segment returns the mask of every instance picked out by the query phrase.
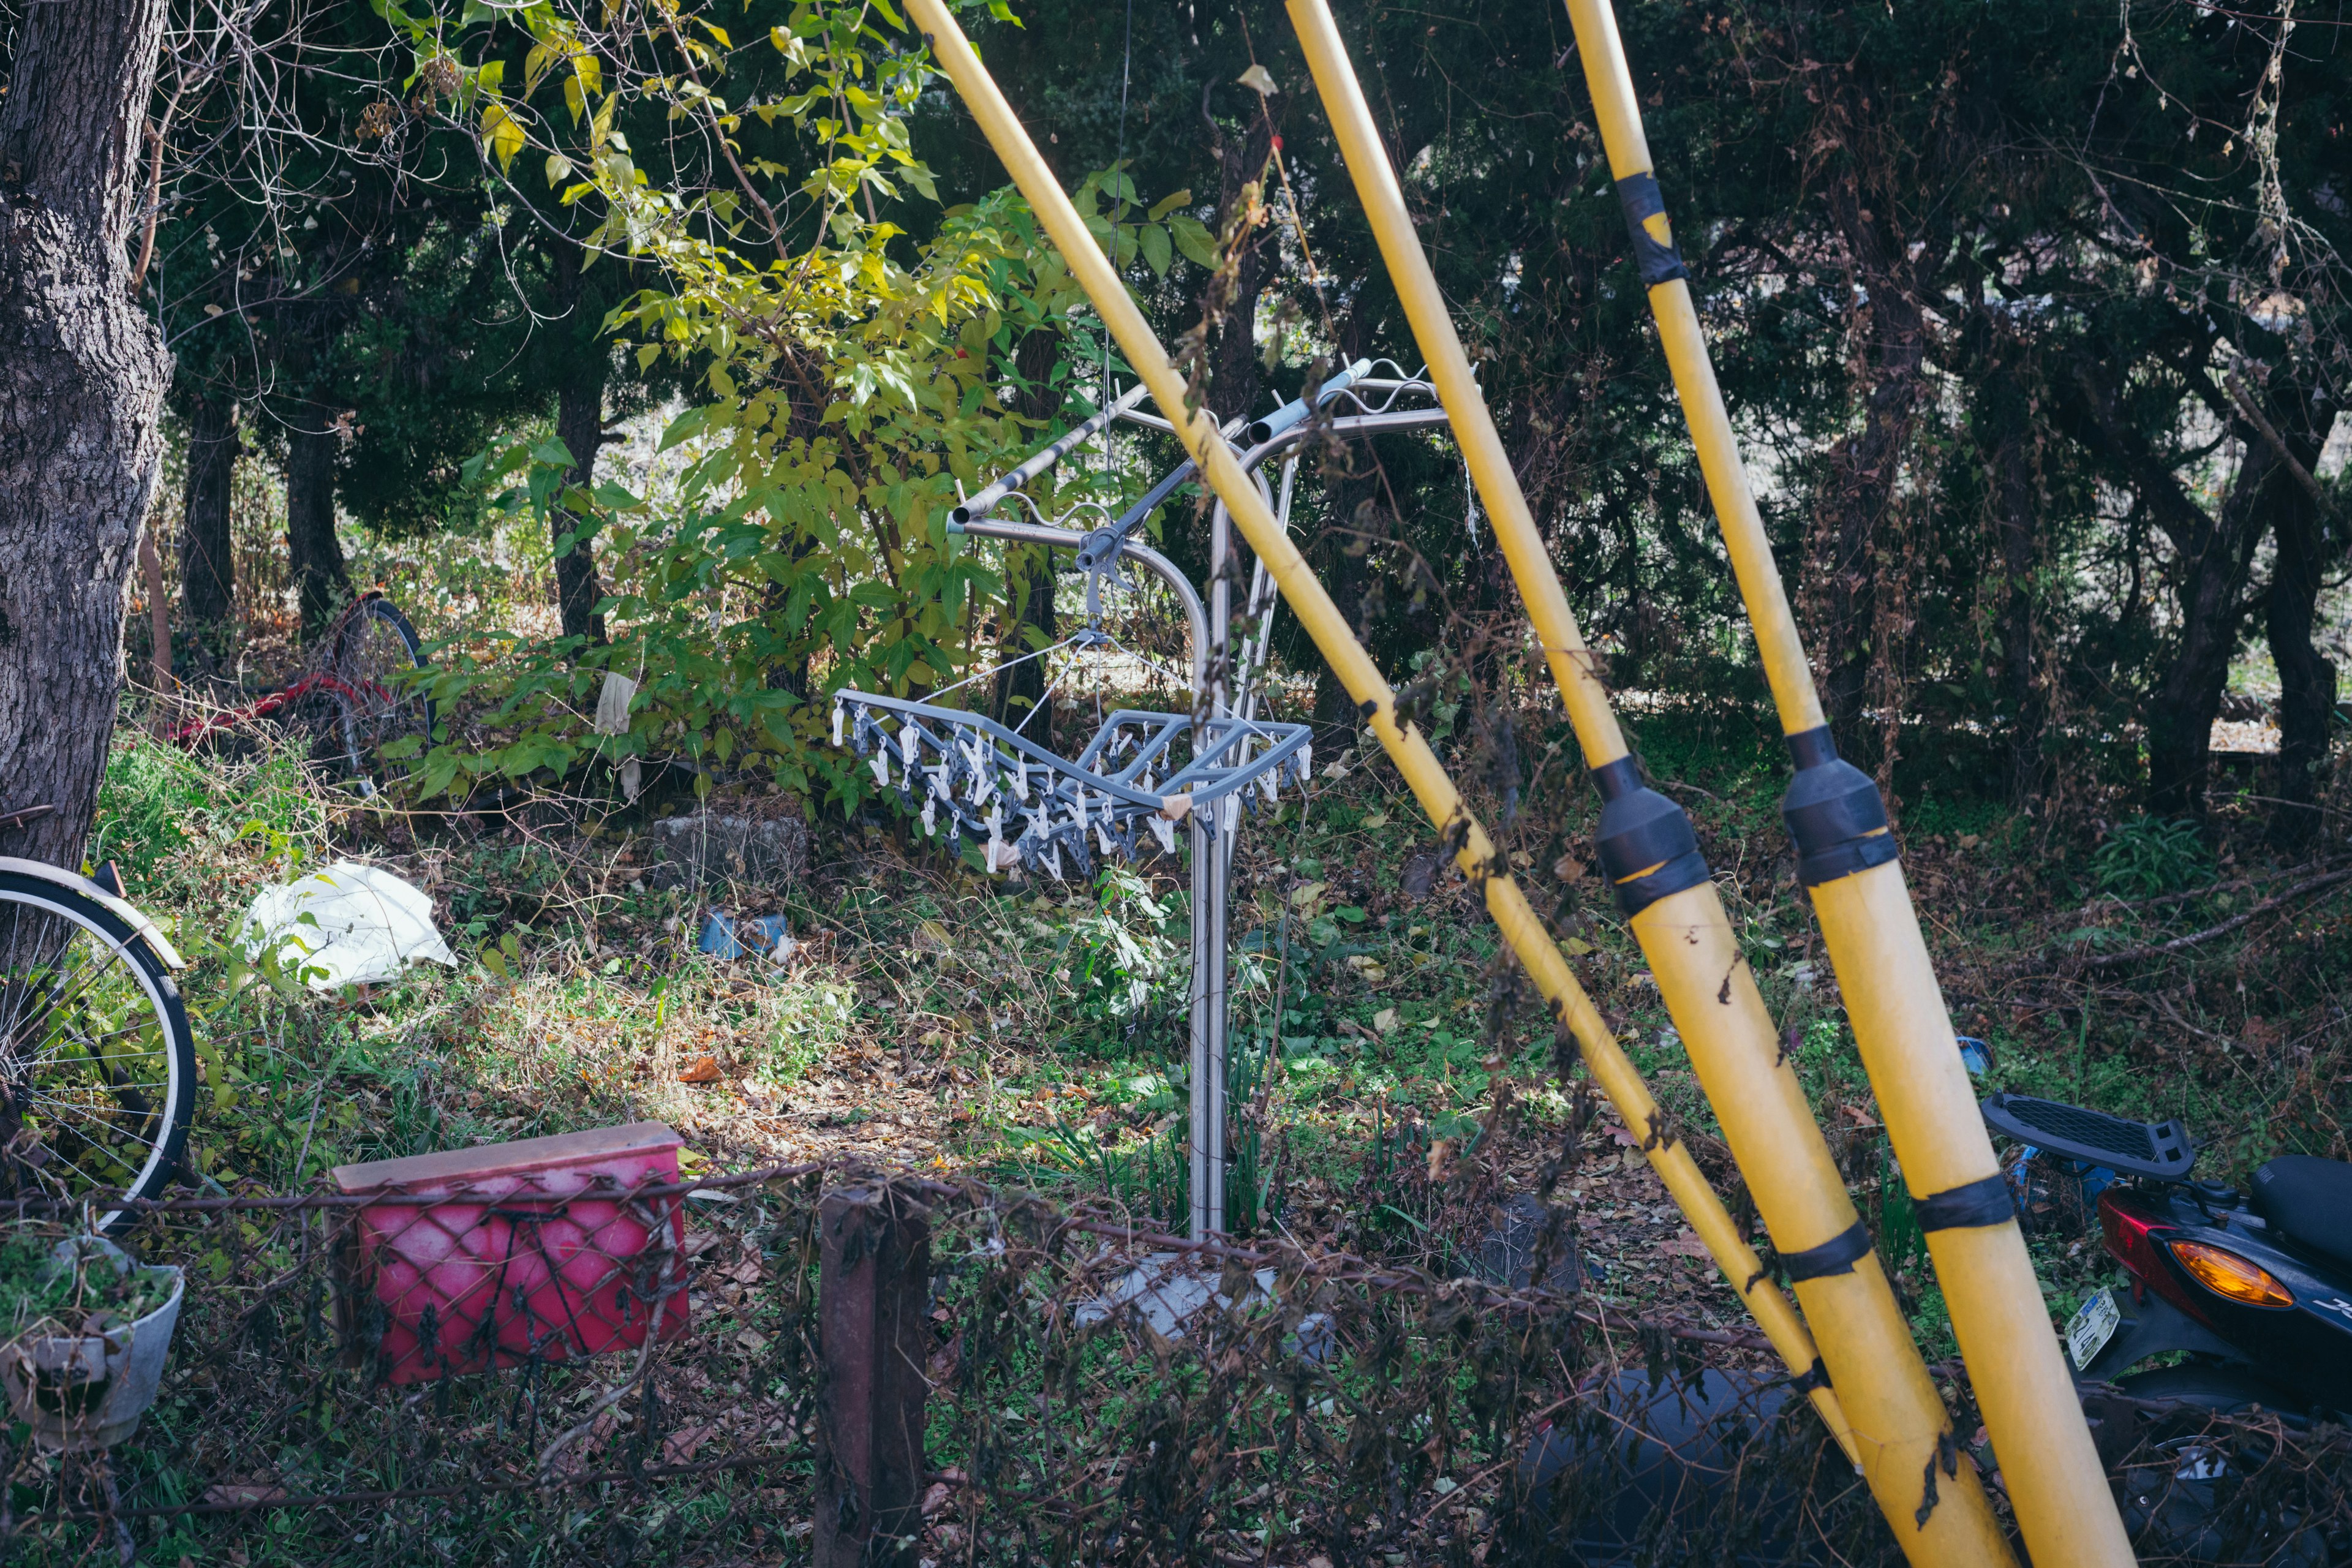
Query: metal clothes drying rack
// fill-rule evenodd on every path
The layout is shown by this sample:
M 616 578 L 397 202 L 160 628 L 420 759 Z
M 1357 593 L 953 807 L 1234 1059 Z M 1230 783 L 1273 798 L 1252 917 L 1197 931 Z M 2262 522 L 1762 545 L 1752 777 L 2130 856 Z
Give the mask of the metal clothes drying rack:
M 1095 860 L 1174 852 L 1176 825 L 1187 825 L 1191 854 L 1190 1110 L 1190 1236 L 1202 1240 L 1224 1230 L 1228 908 L 1233 852 L 1244 807 L 1276 800 L 1285 780 L 1303 787 L 1311 769 L 1309 726 L 1257 718 L 1277 592 L 1263 562 L 1255 563 L 1244 609 L 1247 631 L 1238 651 L 1233 642 L 1232 522 L 1222 500 L 1213 510 L 1208 602 L 1171 561 L 1137 537 L 1152 512 L 1198 471 L 1186 460 L 1115 518 L 1099 503 L 1083 502 L 1052 520 L 1040 514 L 1024 488 L 1118 419 L 1167 432 L 1167 423 L 1139 409 L 1146 390 L 1140 384 L 952 510 L 950 533 L 1069 551 L 1085 579 L 1085 629 L 1055 648 L 1118 647 L 1104 627 L 1106 595 L 1126 585 L 1124 568 L 1139 568 L 1169 590 L 1186 625 L 1191 710 L 1185 714 L 1122 708 L 1106 714 L 1082 752 L 1066 758 L 985 714 L 943 703 L 955 686 L 919 700 L 844 689 L 834 695 L 833 743 L 854 748 L 932 836 L 959 854 L 965 837 L 982 843 L 991 873 L 1020 865 L 1028 875 L 1091 877 Z M 1287 528 L 1297 465 L 1310 438 L 1327 431 L 1339 439 L 1446 426 L 1432 384 L 1387 362 L 1359 361 L 1261 419 L 1227 425 L 1223 437 Z M 1034 521 L 992 516 L 1009 499 L 1028 509 Z M 1280 458 L 1278 501 L 1258 470 Z M 1088 510 L 1106 519 L 1091 530 L 1066 526 L 1067 519 Z M 966 687 L 1001 665 L 965 677 Z

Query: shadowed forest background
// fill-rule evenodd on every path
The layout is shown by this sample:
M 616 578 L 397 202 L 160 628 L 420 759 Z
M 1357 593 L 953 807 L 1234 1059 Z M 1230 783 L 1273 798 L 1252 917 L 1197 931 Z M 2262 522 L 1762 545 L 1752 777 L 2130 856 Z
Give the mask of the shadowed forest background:
M 1623 21 L 1662 180 L 1841 741 L 1906 797 L 1934 789 L 1998 801 L 2075 831 L 2143 809 L 2168 819 L 2208 811 L 2214 721 L 2250 724 L 2219 787 L 2287 845 L 2326 821 L 2346 577 L 2345 405 L 2346 56 L 2340 22 L 2188 5 L 1870 8 L 1639 5 Z M 554 437 L 593 484 L 603 446 L 633 410 L 754 395 L 674 323 L 604 317 L 665 276 L 565 185 L 565 110 L 551 107 L 547 153 L 483 138 L 484 89 L 435 77 L 357 7 L 281 17 L 263 7 L 247 21 L 288 67 L 267 85 L 274 136 L 211 121 L 236 67 L 196 83 L 145 287 L 173 347 L 182 662 L 218 663 L 349 596 L 352 551 L 467 551 L 499 515 L 478 452 Z M 1617 685 L 1761 732 L 1762 690 L 1592 131 L 1563 16 L 1471 5 L 1441 16 L 1372 6 L 1343 17 L 1409 195 L 1564 580 Z M 1278 8 L 1033 8 L 976 35 L 1059 173 L 1130 229 L 1129 274 L 1166 341 L 1192 343 L 1201 393 L 1227 417 L 1297 393 L 1317 359 L 1413 355 Z M 1479 548 L 1458 466 L 1429 446 L 1383 454 L 1379 480 L 1330 464 L 1306 502 L 1323 576 L 1391 670 L 1433 648 L 1459 661 L 1517 613 L 1497 554 Z M 872 254 L 913 266 L 1003 174 L 938 83 L 882 117 L 932 178 L 869 177 L 852 204 Z M 983 350 L 1003 453 L 1072 420 L 1099 380 L 1099 336 L 1066 283 L 1004 300 Z M 709 199 L 720 247 L 756 266 L 761 226 L 662 83 L 615 68 L 600 115 L 635 132 L 639 174 Z M 889 674 L 917 686 L 1052 615 L 1036 584 L 917 586 L 886 565 L 892 597 L 943 605 L 940 626 L 877 602 L 860 615 L 906 626 L 923 655 Z M 730 76 L 749 161 L 794 168 L 805 127 L 761 110 L 799 86 L 753 6 L 711 56 Z M 761 375 L 801 395 L 788 418 L 822 425 L 840 346 L 817 336 L 773 350 Z M 744 677 L 804 691 L 810 608 L 785 592 Z M 544 593 L 571 635 L 594 633 L 589 545 L 562 555 Z M 803 255 L 824 204 L 778 200 L 774 254 Z M 803 771 L 808 708 L 752 741 Z M 1161 528 L 1197 569 L 1205 522 L 1178 506 Z M 942 426 L 904 437 L 973 446 L 974 431 Z M 1317 716 L 1346 720 L 1327 679 Z M 1276 91 L 1237 83 L 1255 60 Z

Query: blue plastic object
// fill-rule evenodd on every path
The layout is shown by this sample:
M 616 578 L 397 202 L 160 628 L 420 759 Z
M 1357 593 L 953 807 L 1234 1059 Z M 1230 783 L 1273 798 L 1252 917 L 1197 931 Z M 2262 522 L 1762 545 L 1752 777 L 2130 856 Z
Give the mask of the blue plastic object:
M 1961 1059 L 1970 1078 L 1981 1078 L 1989 1071 L 1990 1065 L 1990 1048 L 1984 1040 L 1969 1037 L 1958 1037 L 1956 1041 Z
M 780 914 L 761 917 L 738 924 L 732 916 L 713 910 L 698 933 L 698 951 L 724 960 L 759 956 L 779 964 L 787 962 L 797 945 L 790 931 L 787 917 Z

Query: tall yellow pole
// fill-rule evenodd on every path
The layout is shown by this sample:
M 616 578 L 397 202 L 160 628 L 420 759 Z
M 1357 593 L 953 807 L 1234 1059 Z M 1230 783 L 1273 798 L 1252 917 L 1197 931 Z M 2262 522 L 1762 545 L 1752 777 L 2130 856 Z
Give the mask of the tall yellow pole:
M 1621 40 L 1608 0 L 1566 1 L 1643 280 L 1797 770 L 1782 807 L 1864 1060 L 1906 1181 L 1914 1196 L 1955 1331 L 2029 1552 L 2035 1563 L 2075 1568 L 2121 1568 L 2134 1561 L 1969 1085 L 1905 881 L 1882 798 L 1867 776 L 1837 758 L 1789 605 L 1747 479 L 1660 195 Z
M 1552 670 L 1604 803 L 1596 845 L 1702 1085 L 1782 1260 L 1858 1443 L 1864 1474 L 1911 1561 L 1924 1564 L 2009 1563 L 2012 1559 L 1971 1464 L 1964 1458 L 1934 1483 L 1938 1504 L 1922 1516 L 1932 1468 L 1956 1447 L 1945 1410 L 1761 998 L 1683 809 L 1644 784 L 1626 747 L 1409 216 L 1397 179 L 1325 0 L 1288 0 L 1287 8 L 1380 249 Z
M 1490 915 L 1558 1020 L 1577 1040 L 1591 1077 L 1630 1128 L 1646 1132 L 1644 1152 L 1654 1172 L 1793 1373 L 1810 1373 L 1820 1353 L 1804 1323 L 1777 1289 L 1577 982 L 1561 953 L 1415 726 L 1397 723 L 1392 692 L 1205 413 L 1186 407 L 1184 383 L 941 0 L 910 0 L 910 9 L 944 69 L 1152 396 L 1276 584 L 1431 821 L 1456 848 L 1457 865 L 1483 895 Z M 1851 1458 L 1859 1452 L 1836 1394 L 1811 1379 L 1810 1396 Z

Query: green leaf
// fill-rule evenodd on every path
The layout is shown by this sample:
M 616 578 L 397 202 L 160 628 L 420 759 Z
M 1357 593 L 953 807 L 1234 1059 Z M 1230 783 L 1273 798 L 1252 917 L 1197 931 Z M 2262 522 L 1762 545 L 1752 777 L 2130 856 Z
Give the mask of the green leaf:
M 1213 270 L 1218 264 L 1213 238 L 1207 227 L 1188 215 L 1178 214 L 1169 219 L 1168 224 L 1176 248 L 1188 258 L 1202 268 Z
M 687 409 L 666 427 L 656 451 L 667 451 L 701 434 L 718 411 L 714 406 L 706 405 Z
M 1150 208 L 1147 216 L 1153 223 L 1160 222 L 1171 211 L 1189 205 L 1193 197 L 1191 188 L 1185 188 L 1164 197 Z
M 1171 241 L 1167 229 L 1157 223 L 1140 227 L 1139 238 L 1143 258 L 1155 276 L 1164 276 L 1171 262 Z

